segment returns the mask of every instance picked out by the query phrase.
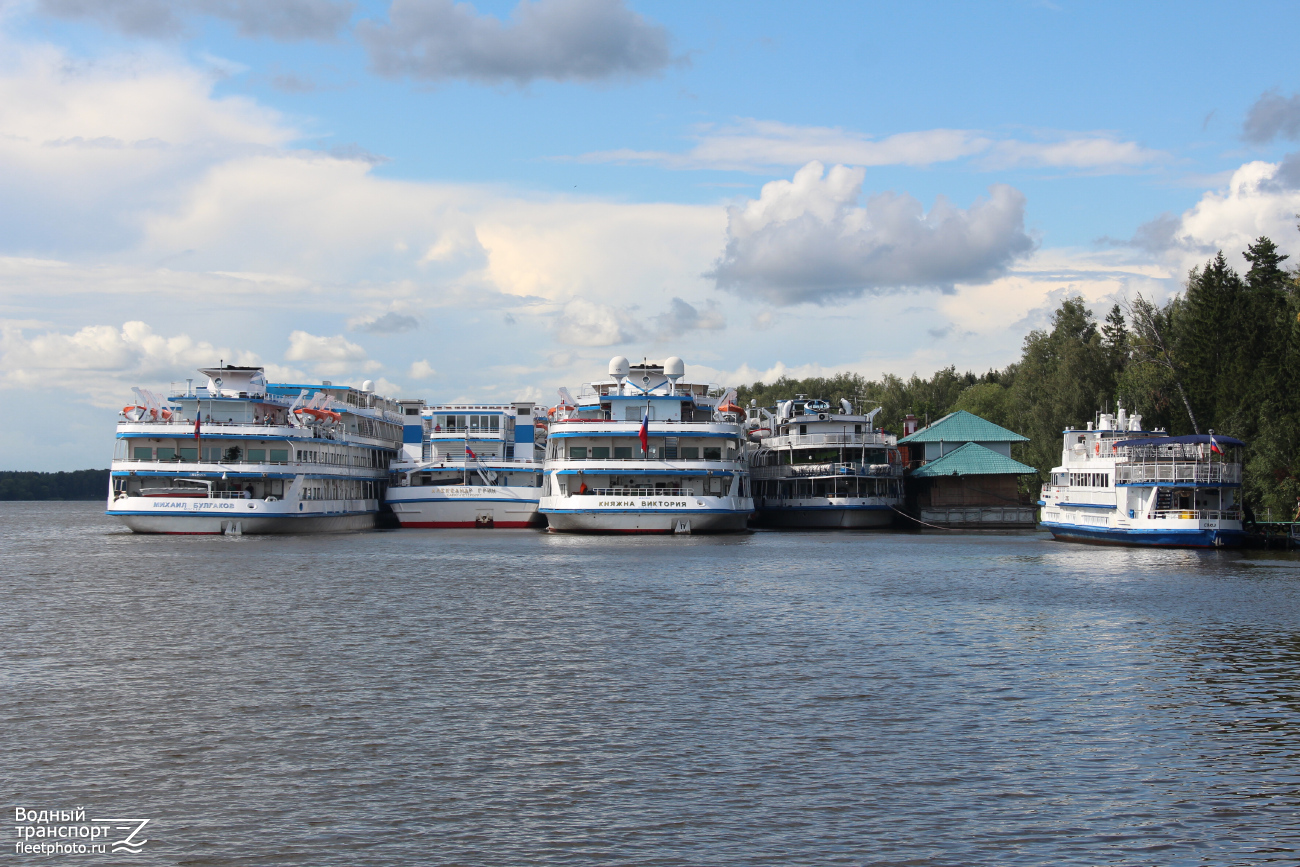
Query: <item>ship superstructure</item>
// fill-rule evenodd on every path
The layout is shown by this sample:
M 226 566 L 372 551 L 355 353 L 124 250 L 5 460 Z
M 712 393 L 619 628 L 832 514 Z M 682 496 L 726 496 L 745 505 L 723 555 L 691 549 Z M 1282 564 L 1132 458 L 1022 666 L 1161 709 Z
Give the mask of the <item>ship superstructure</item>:
M 733 402 L 734 392 L 683 381 L 685 368 L 681 358 L 671 357 L 661 364 L 646 362 L 632 366 L 624 356 L 610 361 L 609 379 L 588 383 L 574 399 L 566 389 L 560 390 L 561 402 L 550 425 L 540 510 L 553 531 L 654 533 L 735 531 L 744 529 L 753 510 L 743 424 L 745 412 Z
M 402 460 L 393 465 L 393 481 L 386 500 L 404 528 L 518 528 L 541 525 L 544 521 L 537 513 L 542 481 L 542 450 L 546 435 L 534 403 L 420 405 L 416 402 L 403 402 L 406 421 Z
M 1238 547 L 1245 539 L 1241 517 L 1242 440 L 1215 434 L 1172 436 L 1163 431 L 1144 431 L 1140 414 L 1129 416 L 1121 406 L 1115 414 L 1103 413 L 1083 430 L 1067 429 L 1064 433 L 1062 461 L 1042 488 L 1042 524 L 1056 539 L 1111 544 L 1176 547 Z
M 903 504 L 903 468 L 894 436 L 872 426 L 879 409 L 856 415 L 847 399 L 834 409 L 827 401 L 799 396 L 778 404 L 773 410 L 757 409 L 758 418 L 750 420 L 751 455 L 750 461 L 758 523 L 770 527 L 849 528 L 890 526 L 895 511 Z
M 263 368 L 228 366 L 200 369 L 207 383 L 161 396 L 136 387 L 134 403 L 122 408 L 117 427 L 107 512 L 140 533 L 229 534 L 338 531 L 373 528 L 388 482 L 388 469 L 402 443 L 401 419 L 396 402 L 375 394 L 369 381 L 359 389 L 325 382 L 318 384 L 267 383 Z

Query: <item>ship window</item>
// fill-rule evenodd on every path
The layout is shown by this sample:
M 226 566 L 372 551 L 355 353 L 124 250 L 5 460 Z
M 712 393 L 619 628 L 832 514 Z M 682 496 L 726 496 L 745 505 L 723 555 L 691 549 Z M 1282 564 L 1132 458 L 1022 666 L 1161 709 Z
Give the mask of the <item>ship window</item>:
M 254 449 L 250 448 L 248 451 L 248 460 L 251 462 L 261 462 L 265 461 L 266 455 L 266 449 Z
M 159 447 L 157 450 L 157 460 L 162 461 L 171 461 L 175 460 L 175 449 L 168 447 Z
M 721 460 L 721 447 L 703 447 L 703 459 L 707 461 L 710 460 L 716 461 Z
M 499 432 L 500 417 L 495 415 L 490 417 L 490 430 L 493 432 Z
M 614 449 L 614 458 L 617 460 L 632 460 L 632 451 L 631 447 L 616 447 Z
M 799 435 L 807 435 L 807 426 L 804 424 L 799 424 Z
M 699 447 L 693 446 L 684 446 L 680 448 L 681 460 L 699 460 Z
M 133 459 L 139 461 L 152 461 L 152 447 L 135 447 L 133 450 Z
M 587 447 L 581 447 L 571 446 L 569 449 L 569 459 L 574 460 L 583 460 L 587 458 Z
M 182 447 L 178 449 L 181 462 L 196 462 L 198 457 L 198 448 Z
M 861 428 L 861 424 L 855 424 L 854 429 L 854 434 L 861 434 L 862 432 Z
M 610 451 L 609 447 L 592 447 L 591 452 L 591 457 L 593 460 L 600 459 L 608 459 L 610 455 Z

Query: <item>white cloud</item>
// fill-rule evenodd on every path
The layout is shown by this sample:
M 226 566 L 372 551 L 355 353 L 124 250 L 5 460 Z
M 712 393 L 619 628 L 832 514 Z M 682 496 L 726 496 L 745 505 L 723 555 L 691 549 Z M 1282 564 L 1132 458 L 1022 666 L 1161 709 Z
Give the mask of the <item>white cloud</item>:
M 555 329 L 555 338 L 563 343 L 577 346 L 598 347 L 612 346 L 630 341 L 638 330 L 625 314 L 608 305 L 596 303 L 580 298 L 574 298 L 566 304 L 556 318 Z
M 369 359 L 365 350 L 360 346 L 345 339 L 342 335 L 328 336 L 318 336 L 296 329 L 289 336 L 289 346 L 284 356 L 286 360 L 311 363 L 316 373 L 325 376 L 339 376 L 352 374 L 358 371 L 370 372 L 381 369 L 383 365 Z
M 1296 214 L 1300 212 L 1300 154 L 1289 154 L 1277 163 L 1256 161 L 1244 164 L 1232 173 L 1226 187 L 1205 192 L 1195 206 L 1179 215 L 1163 214 L 1140 226 L 1132 239 L 1126 242 L 1107 241 L 1116 246 L 1127 246 L 1145 250 L 1167 266 L 1181 279 L 1191 267 L 1202 265 L 1220 249 L 1238 270 L 1249 267 L 1240 254 L 1260 236 L 1267 236 L 1295 258 L 1300 251 L 1296 235 Z
M 448 0 L 394 0 L 388 12 L 389 22 L 362 21 L 355 30 L 358 38 L 369 53 L 372 68 L 380 75 L 430 81 L 459 78 L 489 83 L 512 82 L 520 86 L 537 79 L 564 81 L 594 81 L 620 76 L 639 76 L 657 73 L 670 63 L 667 32 L 626 7 L 621 0 L 520 0 L 507 24 L 490 15 L 480 15 L 471 3 Z
M 419 326 L 419 320 L 413 316 L 399 313 L 395 311 L 388 311 L 380 316 L 358 317 L 349 320 L 348 325 L 349 329 L 354 331 L 377 334 L 390 334 L 406 332 L 416 330 Z
M 411 379 L 418 380 L 427 380 L 436 377 L 437 371 L 431 366 L 427 360 L 420 360 L 411 364 L 406 375 Z
M 811 161 L 858 166 L 928 166 L 982 155 L 981 163 L 987 168 L 1032 167 L 1109 170 L 1139 168 L 1165 159 L 1167 155 L 1105 134 L 1068 134 L 1062 139 L 1023 142 L 973 130 L 937 129 L 899 133 L 881 138 L 839 128 L 802 126 L 745 118 L 727 126 L 703 126 L 697 134 L 695 146 L 685 152 L 621 149 L 584 154 L 577 159 L 586 162 L 647 163 L 674 169 L 761 171 L 775 167 L 801 166 Z
M 1139 169 L 1168 159 L 1168 155 L 1163 152 L 1146 148 L 1136 143 L 1099 135 L 1070 137 L 1057 141 L 1018 141 L 1010 140 L 998 142 L 986 157 L 987 166 L 997 169 L 1015 167 L 1043 167 L 1069 169 L 1085 169 L 1110 171 Z
M 837 165 L 825 173 L 822 164 L 813 162 L 798 171 L 792 181 L 775 181 L 764 185 L 759 199 L 729 209 L 728 239 L 724 253 L 711 274 L 719 288 L 782 305 L 825 301 L 873 292 L 922 287 L 950 289 L 956 283 L 983 282 L 994 278 L 1034 246 L 1024 229 L 1024 196 L 1010 186 L 993 185 L 989 197 L 962 211 L 940 197 L 927 215 L 919 201 L 905 194 L 883 193 L 869 197 L 864 207 L 858 204 L 865 172 Z
M 101 407 L 120 406 L 131 397 L 130 387 L 136 385 L 160 389 L 193 373 L 197 367 L 214 365 L 220 360 L 238 364 L 258 364 L 257 356 L 249 352 L 217 347 L 184 334 L 169 337 L 155 333 L 147 323 L 132 320 L 120 326 L 90 325 L 71 333 L 49 330 L 36 333 L 18 323 L 6 322 L 0 330 L 0 375 L 6 388 L 35 388 L 81 394 L 90 404 Z

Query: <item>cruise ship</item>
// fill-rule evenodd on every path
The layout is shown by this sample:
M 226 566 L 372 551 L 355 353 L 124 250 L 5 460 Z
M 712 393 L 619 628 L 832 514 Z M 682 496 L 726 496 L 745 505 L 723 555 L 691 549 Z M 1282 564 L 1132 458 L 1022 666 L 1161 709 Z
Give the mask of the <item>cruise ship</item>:
M 1049 482 L 1042 487 L 1042 525 L 1059 540 L 1126 545 L 1176 547 L 1237 547 L 1245 541 L 1241 517 L 1242 440 L 1220 435 L 1170 436 L 1162 431 L 1143 431 L 1140 414 L 1128 415 L 1121 405 L 1116 414 L 1103 413 L 1084 430 L 1065 430 L 1061 465 L 1053 469 Z
M 137 533 L 210 534 L 300 533 L 357 530 L 373 527 L 387 486 L 389 467 L 402 445 L 402 425 L 396 402 L 374 394 L 368 380 L 360 389 L 323 383 L 308 385 L 267 383 L 264 368 L 227 366 L 200 369 L 205 385 L 177 390 L 165 397 L 135 387 L 135 402 L 123 408 L 119 417 L 106 511 Z
M 758 524 L 770 527 L 827 528 L 864 528 L 888 526 L 903 503 L 903 467 L 894 436 L 872 426 L 879 408 L 864 415 L 853 413 L 851 403 L 844 399 L 834 410 L 828 402 L 799 395 L 769 410 L 751 406 L 750 437 L 756 444 L 751 446 L 750 461 Z
M 681 358 L 669 357 L 664 363 L 631 365 L 625 357 L 615 357 L 609 364 L 609 379 L 587 384 L 576 398 L 561 388 L 561 402 L 550 425 L 545 464 L 545 480 L 539 509 L 552 531 L 644 533 L 694 533 L 744 530 L 753 509 L 743 423 L 745 412 L 732 401 L 734 393 L 682 381 L 685 368 Z
M 422 405 L 401 400 L 405 421 L 402 459 L 392 465 L 393 477 L 386 499 L 403 528 L 520 528 L 543 525 L 544 521 L 538 513 L 542 479 L 542 463 L 545 425 L 539 425 L 535 403 Z

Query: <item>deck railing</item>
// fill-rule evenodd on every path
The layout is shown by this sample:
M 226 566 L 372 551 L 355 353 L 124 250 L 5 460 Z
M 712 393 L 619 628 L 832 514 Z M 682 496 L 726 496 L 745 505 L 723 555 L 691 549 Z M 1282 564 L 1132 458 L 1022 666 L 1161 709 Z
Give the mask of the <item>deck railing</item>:
M 1163 520 L 1240 520 L 1242 514 L 1237 510 L 1233 509 L 1221 510 L 1184 510 L 1173 509 L 1154 511 L 1150 514 L 1151 518 Z
M 903 474 L 901 464 L 865 464 L 853 462 L 834 462 L 828 463 L 784 465 L 761 467 L 753 467 L 751 473 L 755 480 L 764 480 L 788 478 L 853 476 L 860 477 L 899 477 Z
M 1220 484 L 1241 483 L 1241 465 L 1236 463 L 1206 462 L 1144 462 L 1140 463 L 1118 463 L 1115 468 L 1117 483 L 1146 483 L 1150 482 Z
M 791 434 L 765 438 L 762 443 L 765 448 L 776 448 L 825 445 L 823 446 L 873 446 L 892 447 L 895 443 L 893 435 L 874 431 L 858 433 L 847 432 L 810 434 Z

